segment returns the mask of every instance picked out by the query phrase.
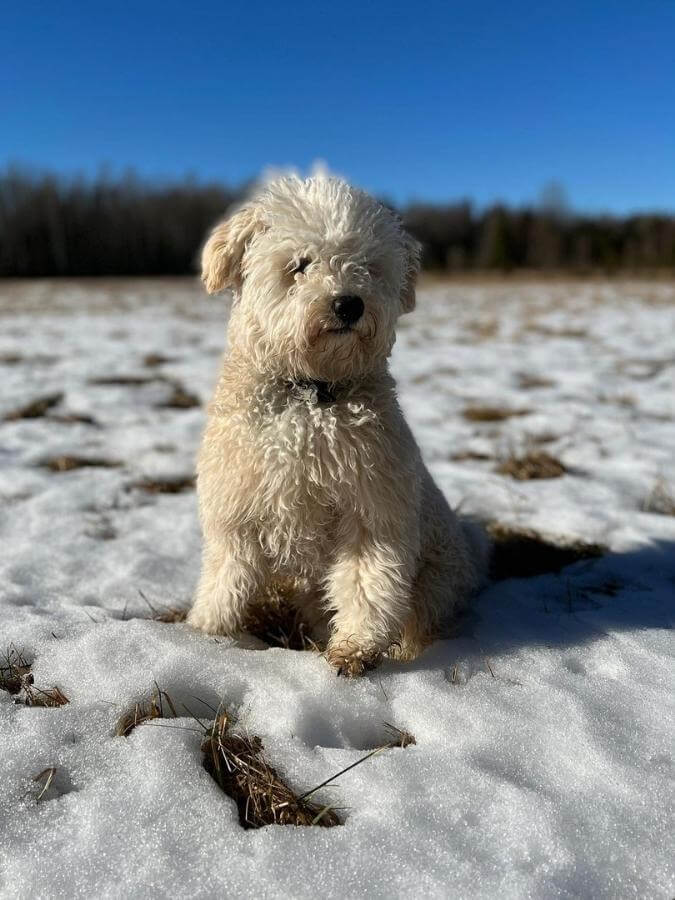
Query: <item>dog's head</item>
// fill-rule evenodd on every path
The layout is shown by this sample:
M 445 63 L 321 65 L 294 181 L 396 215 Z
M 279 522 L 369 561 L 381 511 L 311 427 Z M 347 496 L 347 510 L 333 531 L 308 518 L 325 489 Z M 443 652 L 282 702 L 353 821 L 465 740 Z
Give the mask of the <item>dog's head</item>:
M 231 287 L 235 300 L 229 327 L 230 345 L 247 354 L 258 370 L 286 377 L 333 381 L 363 375 L 386 359 L 394 342 L 395 323 L 400 314 L 413 309 L 420 256 L 420 245 L 405 232 L 397 215 L 368 195 L 336 178 L 319 176 L 304 180 L 290 175 L 275 182 L 213 231 L 202 251 L 202 277 L 209 294 Z

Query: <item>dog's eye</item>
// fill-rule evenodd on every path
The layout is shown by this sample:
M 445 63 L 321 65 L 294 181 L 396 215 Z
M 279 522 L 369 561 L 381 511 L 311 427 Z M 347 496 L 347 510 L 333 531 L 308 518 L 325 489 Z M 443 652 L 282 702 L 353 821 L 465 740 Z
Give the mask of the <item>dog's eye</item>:
M 297 260 L 293 261 L 291 265 L 291 274 L 302 274 L 311 263 L 313 261 L 307 257 L 302 257 Z

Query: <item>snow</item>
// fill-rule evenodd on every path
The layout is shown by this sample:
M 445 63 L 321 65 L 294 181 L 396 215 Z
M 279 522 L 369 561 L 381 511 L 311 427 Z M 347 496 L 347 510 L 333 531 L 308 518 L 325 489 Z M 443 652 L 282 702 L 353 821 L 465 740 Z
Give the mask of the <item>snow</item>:
M 43 395 L 62 392 L 64 399 L 47 414 L 89 414 L 99 426 L 37 418 L 0 422 L 0 652 L 13 643 L 32 659 L 35 685 L 60 688 L 71 702 L 55 709 L 25 707 L 0 690 L 0 897 L 122 897 L 671 897 L 675 891 L 673 797 L 675 519 L 670 508 L 675 492 L 675 287 L 667 283 L 433 283 L 420 292 L 417 312 L 403 319 L 392 363 L 404 407 L 432 470 L 452 503 L 489 520 L 532 529 L 552 539 L 602 542 L 610 553 L 537 578 L 502 581 L 483 591 L 455 639 L 436 643 L 414 664 L 386 663 L 360 681 L 337 680 L 321 656 L 278 649 L 251 649 L 194 633 L 184 625 L 154 623 L 139 590 L 156 606 L 186 606 L 198 572 L 199 536 L 193 491 L 151 495 L 137 486 L 144 478 L 190 477 L 204 413 L 198 408 L 164 408 L 174 380 L 207 401 L 223 344 L 225 304 L 205 297 L 191 280 L 6 283 L 0 287 L 0 418 Z M 249 732 L 261 736 L 269 760 L 299 792 L 310 789 L 388 739 L 384 722 L 410 730 L 418 744 L 379 753 L 320 792 L 317 799 L 342 807 L 343 827 L 241 829 L 235 807 L 201 767 L 199 726 L 189 715 L 139 726 L 126 738 L 113 736 L 118 717 L 152 692 L 156 684 L 206 722 L 221 700 Z M 543 448 L 569 469 L 561 479 L 519 482 L 494 472 L 502 457 Z M 53 473 L 40 464 L 62 454 L 103 458 L 121 465 Z M 498 422 L 468 422 L 461 412 L 472 404 L 530 411 Z M 164 376 L 138 385 L 91 385 L 90 379 L 112 376 Z M 53 784 L 38 802 L 37 774 L 56 766 Z M 170 358 L 155 368 L 143 362 L 150 352 Z

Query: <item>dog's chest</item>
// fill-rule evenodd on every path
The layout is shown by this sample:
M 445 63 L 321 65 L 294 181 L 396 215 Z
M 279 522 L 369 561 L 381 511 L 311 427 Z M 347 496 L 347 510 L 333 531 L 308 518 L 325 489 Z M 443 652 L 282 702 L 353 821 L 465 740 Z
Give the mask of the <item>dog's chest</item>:
M 275 411 L 268 409 L 252 426 L 253 452 L 257 458 L 258 486 L 254 500 L 260 541 L 278 571 L 310 572 L 324 565 L 332 544 L 331 538 L 338 518 L 349 510 L 355 510 L 365 501 L 363 485 L 374 462 L 375 446 L 381 430 L 376 411 L 362 403 L 319 403 L 314 399 L 292 401 Z
M 267 409 L 260 418 L 256 439 L 264 461 L 261 471 L 268 488 L 274 485 L 285 495 L 292 492 L 298 502 L 304 497 L 307 503 L 337 504 L 357 487 L 368 468 L 373 465 L 381 435 L 380 417 L 375 409 L 363 402 L 318 402 L 316 396 L 301 397 L 292 398 L 280 409 Z

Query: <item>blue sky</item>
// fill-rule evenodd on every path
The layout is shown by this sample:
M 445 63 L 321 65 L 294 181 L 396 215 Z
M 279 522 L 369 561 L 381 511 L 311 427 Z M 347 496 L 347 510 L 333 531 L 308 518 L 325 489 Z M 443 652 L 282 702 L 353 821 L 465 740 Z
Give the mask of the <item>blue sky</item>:
M 499 199 L 516 204 L 536 200 L 543 185 L 554 178 L 564 183 L 572 206 L 585 210 L 675 209 L 675 0 L 543 1 L 385 2 L 203 2 L 22 2 L 4 4 L 0 26 L 0 166 L 12 161 L 62 171 L 96 173 L 104 163 L 117 172 L 132 166 L 139 174 L 162 178 L 192 174 L 236 183 L 270 165 L 308 168 L 316 158 L 367 188 L 403 203 L 411 198 L 440 201 L 469 196 L 481 205 Z

